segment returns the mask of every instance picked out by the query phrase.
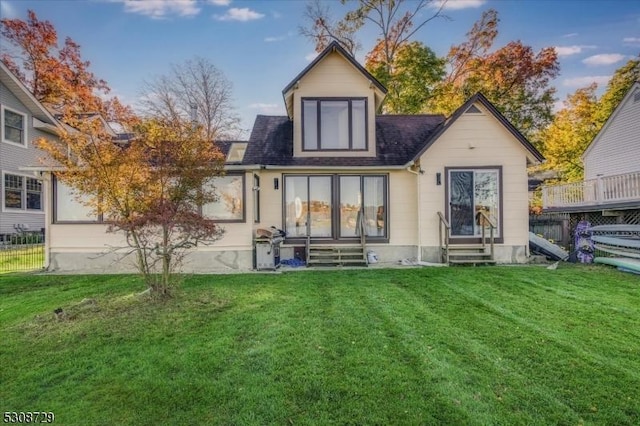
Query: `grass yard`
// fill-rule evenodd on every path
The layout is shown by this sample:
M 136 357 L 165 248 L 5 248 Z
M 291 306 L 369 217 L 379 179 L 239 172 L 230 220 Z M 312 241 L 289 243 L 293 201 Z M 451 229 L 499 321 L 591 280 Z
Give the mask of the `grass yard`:
M 25 271 L 42 270 L 44 265 L 44 244 L 40 244 L 25 248 L 4 248 L 0 249 L 0 274 L 21 271 Z
M 159 424 L 287 424 L 628 425 L 640 425 L 640 277 L 607 268 L 563 265 L 553 272 L 542 267 L 500 267 L 350 270 L 187 277 L 177 297 L 164 303 L 141 300 L 131 294 L 144 289 L 135 276 L 1 275 L 0 279 L 0 408 L 4 411 L 53 411 L 57 423 L 68 425 Z M 68 318 L 57 321 L 52 310 L 63 307 Z

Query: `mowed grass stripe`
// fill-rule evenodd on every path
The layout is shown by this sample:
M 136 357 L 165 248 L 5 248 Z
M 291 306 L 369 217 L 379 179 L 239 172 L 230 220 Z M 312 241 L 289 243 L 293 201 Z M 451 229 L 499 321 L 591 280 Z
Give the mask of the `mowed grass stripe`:
M 131 292 L 143 290 L 136 277 L 0 277 L 0 331 L 6 344 L 0 348 L 2 362 L 0 399 L 13 408 L 35 405 L 51 407 L 63 424 L 351 424 L 637 424 L 640 419 L 640 403 L 637 398 L 640 343 L 636 337 L 640 322 L 640 279 L 608 268 L 561 267 L 556 272 L 538 268 L 459 268 L 332 271 L 187 277 L 177 298 L 162 304 L 147 303 L 130 297 Z M 87 297 L 96 297 L 98 307 L 81 312 L 75 320 L 57 322 L 51 319 L 52 308 L 72 305 Z

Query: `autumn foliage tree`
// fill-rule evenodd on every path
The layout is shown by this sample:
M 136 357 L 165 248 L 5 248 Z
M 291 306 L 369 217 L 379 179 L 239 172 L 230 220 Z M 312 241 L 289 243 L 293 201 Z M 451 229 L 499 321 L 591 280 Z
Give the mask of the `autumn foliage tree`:
M 587 87 L 578 89 L 564 101 L 564 107 L 557 112 L 552 123 L 542 131 L 541 138 L 544 142 L 542 150 L 547 160 L 541 168 L 558 172 L 558 180 L 564 182 L 571 182 L 583 179 L 583 171 L 582 154 L 597 135 L 610 116 L 634 83 L 640 79 L 640 59 L 632 59 L 616 71 L 609 82 L 606 89 L 600 98 L 596 97 L 597 86 L 596 82 Z
M 210 181 L 222 173 L 223 157 L 212 141 L 205 138 L 203 128 L 184 121 L 147 120 L 136 125 L 134 139 L 124 144 L 115 144 L 100 120 L 87 120 L 71 115 L 64 119 L 70 126 L 60 134 L 60 142 L 41 138 L 37 145 L 50 155 L 52 165 L 59 168 L 55 177 L 71 188 L 78 196 L 78 200 L 91 209 L 94 214 L 101 214 L 108 225 L 108 232 L 118 233 L 124 237 L 123 247 L 115 247 L 114 252 L 124 257 L 132 255 L 138 269 L 155 295 L 162 296 L 169 294 L 182 261 L 192 247 L 213 242 L 221 236 L 223 231 L 213 220 L 202 216 L 200 206 L 218 200 Z
M 498 33 L 498 14 L 494 9 L 486 10 L 467 34 L 467 40 L 459 45 L 451 47 L 446 59 L 449 72 L 435 90 L 427 108 L 430 112 L 450 114 L 476 92 L 481 92 L 526 136 L 540 148 L 540 141 L 534 137 L 550 123 L 553 117 L 553 107 L 555 99 L 555 90 L 550 81 L 558 75 L 559 67 L 556 51 L 553 47 L 542 48 L 538 53 L 520 41 L 513 41 L 497 49 L 492 49 Z
M 108 84 L 90 71 L 90 62 L 82 59 L 80 45 L 67 36 L 60 48 L 57 32 L 51 22 L 39 20 L 34 11 L 29 10 L 27 20 L 15 19 L 0 19 L 0 34 L 2 42 L 1 59 L 6 65 L 27 87 L 40 102 L 57 113 L 62 113 L 66 110 L 85 113 L 90 112 L 99 113 L 108 119 L 117 117 L 121 114 L 132 115 L 131 109 L 124 105 L 115 97 L 103 100 L 110 91 Z
M 365 58 L 365 68 L 388 89 L 383 108 L 384 113 L 403 114 L 414 114 L 421 113 L 433 94 L 434 89 L 445 73 L 444 61 L 440 58 L 428 47 L 419 41 L 406 42 L 396 51 L 392 63 L 388 64 L 384 52 L 384 42 L 380 39 L 375 47 Z

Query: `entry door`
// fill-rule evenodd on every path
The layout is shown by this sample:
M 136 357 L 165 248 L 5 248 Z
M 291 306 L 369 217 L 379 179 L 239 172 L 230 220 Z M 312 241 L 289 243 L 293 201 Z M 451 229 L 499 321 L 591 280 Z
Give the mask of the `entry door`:
M 485 214 L 496 224 L 497 228 L 495 236 L 499 237 L 499 187 L 498 183 L 499 173 L 496 169 L 479 169 L 477 170 L 449 170 L 449 219 L 451 227 L 451 236 L 456 237 L 473 237 L 481 235 L 484 222 L 478 219 L 477 215 L 481 211 Z

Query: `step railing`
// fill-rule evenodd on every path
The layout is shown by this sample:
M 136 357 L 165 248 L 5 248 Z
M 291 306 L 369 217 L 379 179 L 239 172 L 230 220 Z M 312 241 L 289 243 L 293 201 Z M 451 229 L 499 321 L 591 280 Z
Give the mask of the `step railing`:
M 449 223 L 445 217 L 442 212 L 438 212 L 439 222 L 439 243 L 441 255 L 441 259 L 443 263 L 448 264 L 449 262 L 449 242 L 450 232 L 451 228 Z
M 486 236 L 486 229 L 489 228 L 489 235 L 490 257 L 492 261 L 494 258 L 495 234 L 496 224 L 482 211 L 477 211 L 476 218 L 477 222 L 481 227 L 481 241 L 482 247 L 486 249 L 486 243 L 487 245 Z

